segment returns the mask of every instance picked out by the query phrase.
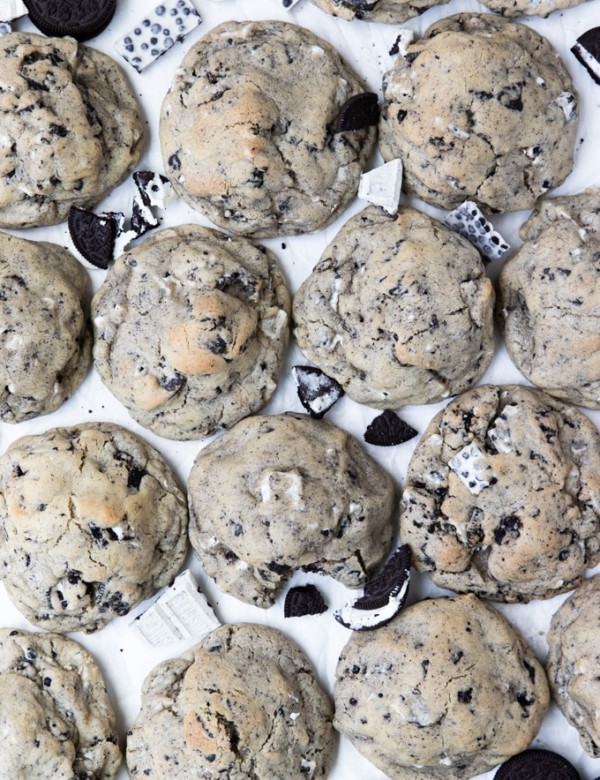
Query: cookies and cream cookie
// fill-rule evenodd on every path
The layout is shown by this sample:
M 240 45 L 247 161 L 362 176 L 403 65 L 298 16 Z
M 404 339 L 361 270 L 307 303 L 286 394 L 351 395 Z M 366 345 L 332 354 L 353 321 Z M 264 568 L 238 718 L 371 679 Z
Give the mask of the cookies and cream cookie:
M 197 439 L 229 426 L 265 405 L 274 391 L 289 337 L 289 295 L 274 256 L 263 247 L 193 224 L 162 230 L 116 260 L 92 302 L 92 314 L 95 331 L 94 363 L 103 381 L 140 424 L 165 437 L 176 439 Z
M 335 749 L 331 702 L 319 685 L 306 657 L 287 637 L 276 629 L 248 624 L 222 625 L 183 656 L 161 663 L 148 675 L 143 686 L 141 710 L 129 733 L 127 743 L 127 765 L 132 778 L 154 777 L 187 780 L 193 777 L 223 777 L 232 780 L 255 778 L 274 780 L 314 780 L 327 777 Z
M 336 17 L 346 20 L 361 20 L 394 24 L 400 23 L 422 13 L 434 4 L 434 0 L 312 0 L 313 4 L 322 10 Z
M 372 632 L 353 632 L 339 659 L 334 690 L 335 708 L 334 726 L 352 741 L 356 749 L 393 780 L 465 780 L 486 771 L 527 747 L 538 731 L 549 704 L 548 684 L 542 667 L 531 650 L 501 615 L 472 595 L 425 600 L 406 608 L 388 624 Z
M 170 582 L 181 567 L 187 549 L 187 504 L 168 465 L 157 451 L 133 433 L 110 423 L 90 423 L 68 428 L 56 428 L 39 435 L 26 436 L 14 442 L 0 459 L 0 576 L 14 605 L 34 624 L 53 631 L 96 631 L 116 616 L 120 616 Z
M 302 27 L 278 21 L 230 22 L 215 27 L 188 51 L 163 102 L 160 126 L 161 145 L 166 173 L 183 199 L 218 225 L 238 234 L 257 237 L 302 234 L 326 227 L 356 196 L 361 172 L 374 146 L 376 127 L 339 132 L 334 128 L 340 110 L 351 97 L 365 93 L 365 87 L 329 44 Z
M 248 417 L 199 452 L 188 480 L 191 543 L 205 570 L 221 589 L 244 601 L 263 607 L 269 607 L 295 569 L 303 569 L 331 575 L 349 587 L 359 587 L 389 551 L 393 535 L 392 520 L 394 489 L 391 478 L 361 447 L 351 435 L 328 422 L 300 414 Z
M 393 69 L 384 76 L 384 102 L 380 126 L 380 146 L 385 161 L 400 157 L 404 164 L 404 191 L 440 208 L 451 209 L 470 199 L 491 211 L 510 211 L 531 208 L 542 194 L 558 186 L 571 171 L 577 128 L 577 96 L 568 73 L 557 52 L 548 41 L 532 29 L 491 14 L 460 14 L 448 17 L 430 26 L 422 38 L 408 46 L 406 56 L 399 56 Z
M 91 207 L 122 181 L 141 155 L 143 132 L 138 104 L 124 76 L 114 61 L 104 53 L 77 43 L 73 38 L 47 38 L 33 33 L 13 32 L 3 36 L 0 41 L 0 191 L 0 227 L 21 228 L 55 224 L 64 221 L 72 205 Z
M 552 12 L 574 7 L 580 4 L 583 0 L 482 0 L 483 4 L 488 8 L 493 11 L 500 14 L 504 17 L 531 16 L 547 17 Z
M 348 221 L 325 250 L 321 258 L 294 298 L 293 313 L 297 343 L 307 358 L 340 383 L 353 400 L 379 408 L 435 402 L 472 386 L 484 373 L 493 356 L 493 289 L 478 253 L 467 240 L 425 214 L 404 206 L 394 218 L 372 205 Z
M 598 328 L 598 315 L 600 311 L 600 291 L 597 284 L 600 249 L 600 190 L 595 188 L 576 195 L 543 200 L 520 229 L 520 235 L 525 243 L 503 268 L 498 280 L 498 312 L 503 328 L 506 345 L 513 362 L 529 381 L 563 400 L 589 408 L 600 409 L 600 332 Z
M 489 599 L 510 602 L 547 598 L 574 588 L 579 583 L 586 568 L 600 563 L 600 433 L 583 413 L 534 388 L 516 385 L 499 386 L 483 385 L 461 394 L 433 418 L 414 452 L 407 471 L 400 522 L 400 537 L 412 550 L 414 567 L 429 574 L 436 584 L 459 592 L 472 592 Z

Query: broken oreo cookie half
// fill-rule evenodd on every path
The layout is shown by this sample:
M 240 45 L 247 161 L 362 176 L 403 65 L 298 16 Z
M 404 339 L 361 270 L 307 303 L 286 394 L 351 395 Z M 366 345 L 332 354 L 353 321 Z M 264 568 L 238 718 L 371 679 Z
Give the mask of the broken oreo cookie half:
M 357 631 L 370 630 L 386 624 L 394 618 L 402 608 L 406 600 L 408 593 L 410 579 L 411 555 L 409 545 L 402 545 L 393 554 L 372 579 L 365 585 L 362 596 L 334 613 L 335 619 L 347 628 Z
M 391 410 L 386 410 L 375 418 L 374 418 L 367 428 L 364 434 L 364 439 L 367 443 L 378 446 L 395 446 L 403 443 L 417 436 L 418 432 Z
M 374 93 L 369 92 L 351 96 L 341 107 L 337 116 L 334 128 L 335 133 L 358 130 L 377 125 L 379 121 L 379 113 L 378 96 Z
M 302 405 L 313 418 L 322 418 L 344 394 L 342 386 L 335 380 L 316 367 L 306 366 L 294 366 L 291 371 L 296 382 L 298 396 Z
M 296 586 L 289 589 L 286 595 L 284 606 L 284 618 L 298 617 L 321 614 L 327 611 L 328 607 L 321 593 L 314 584 L 308 584 L 303 586 Z
M 577 59 L 586 69 L 594 81 L 600 85 L 600 27 L 596 27 L 587 31 L 578 38 L 571 51 Z
M 122 214 L 112 213 L 96 214 L 91 211 L 77 207 L 71 207 L 68 217 L 68 227 L 71 238 L 75 247 L 85 260 L 95 267 L 105 270 L 111 265 L 114 260 L 115 243 L 119 229 L 119 224 L 123 218 Z
M 56 0 L 52 2 L 45 0 L 24 0 L 32 23 L 47 36 L 70 36 L 79 41 L 84 41 L 94 37 L 104 30 L 108 25 L 113 17 L 116 9 L 116 0 Z
M 501 765 L 493 780 L 581 780 L 579 774 L 573 765 L 562 756 L 552 751 L 541 749 L 529 749 L 512 757 Z
M 489 261 L 499 259 L 510 249 L 510 245 L 505 241 L 499 233 L 494 230 L 493 226 L 487 219 L 474 201 L 465 201 L 455 209 L 447 214 L 443 221 L 445 225 L 471 242 L 485 259 Z

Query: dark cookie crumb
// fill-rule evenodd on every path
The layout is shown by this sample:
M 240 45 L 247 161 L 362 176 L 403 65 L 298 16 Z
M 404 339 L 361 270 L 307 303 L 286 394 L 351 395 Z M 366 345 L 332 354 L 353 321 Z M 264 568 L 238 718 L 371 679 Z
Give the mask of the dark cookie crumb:
M 293 617 L 321 614 L 327 611 L 328 607 L 320 591 L 312 584 L 293 587 L 287 592 L 284 604 L 284 617 L 288 618 Z
M 335 132 L 351 131 L 358 130 L 377 125 L 379 120 L 379 112 L 378 98 L 375 93 L 369 92 L 351 96 L 340 108 L 335 124 Z
M 374 419 L 367 428 L 364 434 L 364 439 L 367 443 L 378 446 L 395 446 L 403 443 L 417 436 L 418 432 L 391 410 L 386 410 Z

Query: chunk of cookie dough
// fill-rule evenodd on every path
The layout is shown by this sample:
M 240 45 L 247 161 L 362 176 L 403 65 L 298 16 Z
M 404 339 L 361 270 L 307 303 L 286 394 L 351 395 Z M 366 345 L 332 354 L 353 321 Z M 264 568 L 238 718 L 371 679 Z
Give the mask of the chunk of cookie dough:
M 600 409 L 600 332 L 598 328 L 598 314 L 600 310 L 600 291 L 598 287 L 598 259 L 600 255 L 600 189 L 591 189 L 579 195 L 543 200 L 520 230 L 525 245 L 505 264 L 498 281 L 498 311 L 508 351 L 514 363 L 529 381 L 563 400 L 589 408 Z
M 218 225 L 241 235 L 259 237 L 300 234 L 318 230 L 330 223 L 357 194 L 360 176 L 375 144 L 376 127 L 336 133 L 334 127 L 340 109 L 350 97 L 366 92 L 361 81 L 330 45 L 304 28 L 278 21 L 250 22 L 229 22 L 216 27 L 190 49 L 176 74 L 161 110 L 160 135 L 165 171 L 183 199 Z
M 278 416 L 257 416 L 246 419 L 202 450 L 193 465 L 188 482 L 191 543 L 204 568 L 222 590 L 257 606 L 268 607 L 296 568 L 331 575 L 349 587 L 359 587 L 390 550 L 393 531 L 394 488 L 391 478 L 360 446 L 352 436 L 324 420 L 317 420 L 305 415 L 292 413 Z
M 229 426 L 265 405 L 274 391 L 289 337 L 290 298 L 274 256 L 264 248 L 196 225 L 185 225 L 161 231 L 118 259 L 91 303 L 95 331 L 94 362 L 102 380 L 140 424 L 163 436 L 174 439 L 197 439 Z
M 143 686 L 141 710 L 127 738 L 127 765 L 132 778 L 152 777 L 185 780 L 194 777 L 222 777 L 232 780 L 251 778 L 281 780 L 326 778 L 333 759 L 335 745 L 331 703 L 317 682 L 308 660 L 294 644 L 276 629 L 247 624 L 222 625 L 185 655 L 162 663 L 149 674 Z
M 600 575 L 596 575 L 582 583 L 553 616 L 547 636 L 549 651 L 547 665 L 548 675 L 554 699 L 563 714 L 572 726 L 577 729 L 583 749 L 594 758 L 600 757 L 600 715 L 597 704 L 600 693 L 600 655 L 597 639 L 597 628 L 600 621 Z
M 99 668 L 91 655 L 75 642 L 57 634 L 37 633 L 1 628 L 0 633 L 0 731 L 2 735 L 2 759 L 0 777 L 10 779 L 22 778 L 28 780 L 70 780 L 74 778 L 109 780 L 116 777 L 122 759 L 117 739 L 115 718 Z
M 531 387 L 484 385 L 465 392 L 434 417 L 416 448 L 408 468 L 400 522 L 400 538 L 411 547 L 414 567 L 429 573 L 435 584 L 460 592 L 472 592 L 489 599 L 507 602 L 525 602 L 535 598 L 547 598 L 572 589 L 579 583 L 585 569 L 600 563 L 600 434 L 585 414 Z
M 490 14 L 457 14 L 431 25 L 424 37 L 408 46 L 408 51 L 384 77 L 384 103 L 380 126 L 380 146 L 385 161 L 400 157 L 404 166 L 404 191 L 440 208 L 452 209 L 466 200 L 476 200 L 484 210 L 509 211 L 531 208 L 542 194 L 559 185 L 571 171 L 577 127 L 576 92 L 561 58 L 548 41 L 530 28 Z
M 71 206 L 92 207 L 122 181 L 141 155 L 143 131 L 138 104 L 125 78 L 114 61 L 105 54 L 78 43 L 73 38 L 47 38 L 33 33 L 13 32 L 2 37 L 0 46 L 0 227 L 21 228 L 55 224 L 65 220 Z
M 379 22 L 392 24 L 401 22 L 421 14 L 433 5 L 444 4 L 449 0 L 441 0 L 441 4 L 433 0 L 312 0 L 313 4 L 322 10 L 336 17 L 347 20 L 363 20 L 373 22 Z
M 136 435 L 119 426 L 107 423 L 91 423 L 68 428 L 56 428 L 39 435 L 24 437 L 14 442 L 0 459 L 0 573 L 12 602 L 32 623 L 54 631 L 97 631 L 115 616 L 121 616 L 175 578 L 186 554 L 187 508 L 185 498 L 161 455 Z
M 335 727 L 350 739 L 361 753 L 393 780 L 462 780 L 482 773 L 526 748 L 537 733 L 549 704 L 549 690 L 544 671 L 531 650 L 502 616 L 472 595 L 421 601 L 406 609 L 390 623 L 374 632 L 354 632 L 342 653 L 337 667 L 335 689 Z
M 403 207 L 395 218 L 374 207 L 369 207 L 348 221 L 325 250 L 320 261 L 296 293 L 293 310 L 296 340 L 304 355 L 341 384 L 351 399 L 378 408 L 395 408 L 403 405 L 435 402 L 474 385 L 489 366 L 493 355 L 493 317 L 494 295 L 491 281 L 487 277 L 479 254 L 468 241 L 425 214 Z
M 81 266 L 65 248 L 46 242 L 32 242 L 0 232 L 0 421 L 15 423 L 54 411 L 78 388 L 88 371 L 91 361 L 92 335 L 87 316 L 87 275 Z

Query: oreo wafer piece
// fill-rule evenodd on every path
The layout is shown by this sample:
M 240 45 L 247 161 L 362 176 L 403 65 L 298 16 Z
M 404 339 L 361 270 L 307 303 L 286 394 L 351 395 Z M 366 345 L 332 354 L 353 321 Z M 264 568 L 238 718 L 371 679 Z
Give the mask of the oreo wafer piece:
M 327 611 L 328 607 L 322 595 L 315 585 L 310 584 L 290 588 L 286 595 L 284 606 L 284 618 L 321 614 Z
M 336 133 L 346 131 L 351 131 L 358 130 L 377 125 L 379 121 L 379 113 L 378 96 L 374 93 L 369 92 L 351 96 L 341 107 L 337 116 L 334 129 Z
M 297 385 L 297 391 L 299 399 L 302 405 L 313 418 L 322 418 L 327 411 L 344 395 L 344 391 L 339 383 L 316 367 L 306 366 L 293 366 L 292 373 Z
M 571 49 L 571 51 L 577 59 L 586 69 L 597 84 L 600 84 L 600 27 L 596 27 L 587 31 L 577 39 L 576 43 Z
M 104 214 L 98 215 L 88 210 L 77 207 L 71 207 L 68 217 L 68 227 L 71 238 L 77 250 L 89 263 L 98 268 L 105 270 L 111 265 L 114 259 L 115 240 L 117 236 L 119 219 L 122 215 Z
M 342 0 L 342 5 L 361 11 L 372 11 L 376 7 L 380 0 Z
M 514 756 L 500 766 L 493 780 L 581 780 L 580 775 L 570 762 L 560 755 L 552 751 L 540 749 L 530 749 Z
M 70 36 L 79 41 L 84 41 L 94 37 L 104 30 L 110 22 L 116 10 L 116 0 L 56 0 L 52 2 L 45 0 L 24 0 L 29 12 L 29 16 L 32 22 L 40 31 L 49 36 Z
M 391 410 L 386 410 L 381 414 L 373 419 L 367 428 L 364 434 L 364 439 L 367 443 L 379 446 L 395 446 L 405 442 L 415 437 L 419 433 Z

